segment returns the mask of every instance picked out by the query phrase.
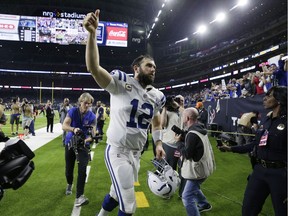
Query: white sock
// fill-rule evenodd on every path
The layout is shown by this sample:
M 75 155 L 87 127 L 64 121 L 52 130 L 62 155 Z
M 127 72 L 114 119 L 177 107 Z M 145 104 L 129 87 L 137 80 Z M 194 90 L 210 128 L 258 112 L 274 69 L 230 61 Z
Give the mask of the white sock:
M 98 216 L 108 216 L 108 214 L 109 212 L 105 210 L 102 208 L 101 207 L 100 213 L 99 211 Z

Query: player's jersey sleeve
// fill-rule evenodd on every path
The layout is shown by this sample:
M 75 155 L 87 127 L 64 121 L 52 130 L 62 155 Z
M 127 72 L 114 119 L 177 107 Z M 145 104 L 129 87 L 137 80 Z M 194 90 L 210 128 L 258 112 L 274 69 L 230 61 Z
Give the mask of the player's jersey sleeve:
M 105 89 L 106 90 L 110 93 L 112 94 L 116 94 L 120 92 L 123 87 L 123 83 L 126 83 L 128 75 L 125 73 L 119 70 L 114 70 L 110 72 L 110 74 L 112 78 L 111 82 L 108 85 Z
M 166 98 L 164 94 L 162 94 L 164 93 L 160 91 L 154 88 L 154 89 L 156 96 L 156 100 L 155 103 L 156 101 L 155 105 L 154 114 L 155 116 L 162 108 L 165 104 L 166 102 Z

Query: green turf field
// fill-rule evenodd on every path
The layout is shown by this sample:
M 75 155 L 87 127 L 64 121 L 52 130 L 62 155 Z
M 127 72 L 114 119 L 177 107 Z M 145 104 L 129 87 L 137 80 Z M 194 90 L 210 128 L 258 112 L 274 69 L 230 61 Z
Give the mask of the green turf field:
M 66 184 L 64 173 L 64 149 L 62 146 L 60 136 L 44 146 L 35 151 L 35 170 L 25 184 L 17 190 L 10 189 L 6 190 L 3 198 L 0 202 L 0 216 L 67 216 L 71 214 L 75 197 L 75 185 L 72 196 L 64 196 Z M 219 216 L 241 216 L 241 205 L 248 175 L 251 171 L 251 167 L 248 156 L 230 153 L 225 153 L 221 152 L 215 148 L 216 144 L 214 138 L 211 138 L 217 165 L 216 172 L 203 183 L 202 188 L 207 198 L 213 207 L 211 211 L 203 213 L 200 215 Z M 150 143 L 149 149 L 142 155 L 139 177 L 140 186 L 135 186 L 135 192 L 143 192 L 148 202 L 149 207 L 138 207 L 135 214 L 137 216 L 185 216 L 186 214 L 181 200 L 176 193 L 170 200 L 165 200 L 152 194 L 149 189 L 147 183 L 147 170 L 153 170 L 153 165 L 149 162 L 153 157 L 152 147 Z M 94 158 L 90 163 L 91 169 L 87 183 L 85 187 L 85 195 L 89 198 L 90 202 L 88 205 L 81 208 L 81 216 L 93 216 L 100 210 L 102 201 L 110 186 L 110 179 L 104 163 L 104 153 L 106 136 L 94 150 Z M 266 202 L 261 215 L 271 216 L 274 215 L 270 197 Z M 46 126 L 46 118 L 42 116 L 36 119 L 35 129 Z M 8 136 L 10 133 L 10 127 L 9 123 L 2 129 Z M 109 215 L 118 215 L 116 209 Z M 59 119 L 56 114 L 54 123 L 58 123 Z M 105 122 L 105 130 L 106 130 L 109 119 Z

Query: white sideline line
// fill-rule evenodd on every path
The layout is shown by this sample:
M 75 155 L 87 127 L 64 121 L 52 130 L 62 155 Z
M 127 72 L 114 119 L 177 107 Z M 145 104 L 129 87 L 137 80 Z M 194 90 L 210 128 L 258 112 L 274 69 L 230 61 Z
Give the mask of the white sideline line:
M 76 207 L 74 204 L 73 210 L 71 214 L 71 216 L 79 216 L 81 211 L 81 207 Z
M 54 139 L 61 135 L 62 135 L 63 131 L 62 130 L 62 125 L 59 123 L 53 125 L 53 133 L 47 132 L 47 128 L 45 127 L 35 130 L 35 132 L 36 136 L 29 135 L 30 138 L 28 139 L 23 140 L 29 148 L 33 151 L 34 151 L 43 146 Z M 0 146 L 0 153 L 5 146 L 5 143 L 1 141 Z M 18 137 L 13 137 L 9 139 L 18 139 Z M 60 142 L 59 145 L 61 144 Z

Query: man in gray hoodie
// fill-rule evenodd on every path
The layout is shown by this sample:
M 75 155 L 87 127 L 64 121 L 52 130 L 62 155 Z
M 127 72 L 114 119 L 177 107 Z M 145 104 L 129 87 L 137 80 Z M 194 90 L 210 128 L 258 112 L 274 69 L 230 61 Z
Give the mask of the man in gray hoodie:
M 212 207 L 207 200 L 200 188 L 200 185 L 212 174 L 215 169 L 215 163 L 214 156 L 210 142 L 208 138 L 207 132 L 203 125 L 198 122 L 198 113 L 197 109 L 192 107 L 184 110 L 182 118 L 183 118 L 183 122 L 184 128 L 188 131 L 185 137 L 185 141 L 179 149 L 181 153 L 182 157 L 182 164 L 181 173 L 183 178 L 187 180 L 182 195 L 182 201 L 185 207 L 188 216 L 200 216 L 200 212 L 208 211 L 212 209 Z M 181 143 L 181 135 L 176 135 L 176 139 Z

